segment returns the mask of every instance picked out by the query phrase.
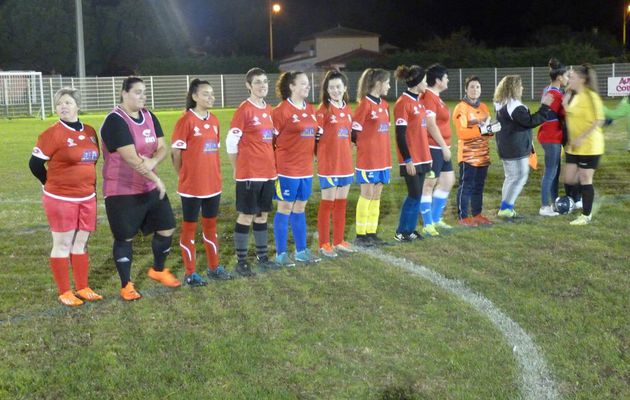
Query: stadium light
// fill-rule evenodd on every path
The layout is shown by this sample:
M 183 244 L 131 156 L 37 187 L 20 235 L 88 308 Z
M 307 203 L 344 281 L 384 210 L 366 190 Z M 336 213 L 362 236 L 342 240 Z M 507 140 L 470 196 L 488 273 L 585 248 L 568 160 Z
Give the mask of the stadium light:
M 274 3 L 272 4 L 270 0 L 268 5 L 269 21 L 269 42 L 270 60 L 273 61 L 273 14 L 277 14 L 280 13 L 281 9 L 281 5 L 278 3 Z

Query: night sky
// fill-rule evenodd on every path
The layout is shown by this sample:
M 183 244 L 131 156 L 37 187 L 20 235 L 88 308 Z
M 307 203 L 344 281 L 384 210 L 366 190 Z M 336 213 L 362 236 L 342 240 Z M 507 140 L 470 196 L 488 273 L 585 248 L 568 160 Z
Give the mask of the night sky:
M 544 25 L 565 25 L 576 31 L 597 29 L 620 37 L 623 11 L 623 0 L 559 0 L 553 1 L 539 0 L 517 1 L 482 0 L 478 2 L 439 0 L 388 1 L 384 0 L 323 0 L 315 1 L 293 0 L 280 0 L 283 7 L 282 14 L 274 17 L 275 48 L 279 55 L 288 54 L 299 39 L 312 33 L 331 28 L 338 24 L 381 34 L 382 40 L 404 48 L 414 48 L 424 39 L 445 35 L 463 28 L 469 29 L 472 38 L 485 43 L 489 46 L 528 46 L 531 36 Z M 240 47 L 249 51 L 266 46 L 267 34 L 266 0 L 197 0 L 185 1 L 169 0 L 183 7 L 182 11 L 186 19 L 190 21 L 196 36 L 205 34 L 213 39 L 229 39 L 238 38 Z

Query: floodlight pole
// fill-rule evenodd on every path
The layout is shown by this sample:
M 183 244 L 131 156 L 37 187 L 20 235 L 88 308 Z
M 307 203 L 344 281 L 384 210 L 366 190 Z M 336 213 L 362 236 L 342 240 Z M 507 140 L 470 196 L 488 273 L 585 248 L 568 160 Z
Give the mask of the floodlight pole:
M 273 12 L 272 7 L 271 0 L 269 0 L 268 3 L 268 11 L 269 19 L 268 17 L 269 25 L 268 23 L 269 29 L 269 47 L 270 61 L 273 61 L 273 31 L 272 18 Z
M 82 79 L 86 77 L 85 64 L 85 59 L 84 36 L 83 23 L 82 4 L 82 0 L 75 0 L 76 16 L 77 45 L 77 73 L 78 77 Z

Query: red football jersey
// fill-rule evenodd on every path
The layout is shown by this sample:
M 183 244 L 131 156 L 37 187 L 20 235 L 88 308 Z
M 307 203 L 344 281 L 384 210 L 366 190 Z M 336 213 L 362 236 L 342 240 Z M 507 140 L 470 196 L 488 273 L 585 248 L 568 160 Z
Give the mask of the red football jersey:
M 345 177 L 354 175 L 351 143 L 352 117 L 352 109 L 347 103 L 341 108 L 336 107 L 334 104 L 330 103 L 327 109 L 324 105 L 320 105 L 317 111 L 317 120 L 322 132 L 317 147 L 318 176 L 325 177 Z
M 429 149 L 426 116 L 426 111 L 419 97 L 415 98 L 407 93 L 405 91 L 398 99 L 395 105 L 394 112 L 394 117 L 396 126 L 406 126 L 406 140 L 408 149 L 414 165 L 427 164 L 431 164 L 432 160 Z M 399 165 L 405 165 L 404 160 L 399 150 L 397 152 Z
M 429 89 L 427 89 L 422 99 L 422 101 L 427 111 L 427 116 L 435 116 L 436 123 L 447 145 L 450 146 L 451 142 L 451 136 L 452 134 L 450 124 L 450 115 L 448 107 L 439 96 Z M 429 146 L 432 148 L 441 148 L 429 134 Z
M 219 150 L 220 146 L 220 135 L 219 122 L 216 116 L 208 112 L 207 118 L 200 117 L 192 110 L 188 110 L 177 122 L 172 137 L 172 148 L 181 150 L 181 158 L 182 162 L 179 176 L 178 193 L 184 197 L 198 197 L 205 198 L 214 196 L 221 193 L 221 175 Z
M 549 119 L 540 126 L 537 136 L 539 143 L 546 143 L 561 144 L 563 135 L 561 122 L 560 120 L 565 118 L 565 111 L 562 104 L 563 94 L 561 89 L 549 86 L 543 90 L 543 98 L 546 94 L 550 94 L 553 98 L 553 103 L 549 106 L 553 112 L 550 116 L 548 115 Z
M 277 171 L 280 176 L 295 178 L 302 178 L 313 177 L 313 157 L 316 131 L 319 129 L 313 108 L 310 104 L 306 103 L 304 107 L 298 107 L 289 100 L 283 100 L 273 111 L 273 122 L 277 131 L 276 146 L 275 150 Z
M 48 161 L 47 179 L 44 188 L 44 194 L 61 200 L 76 201 L 86 200 L 95 196 L 96 174 L 95 165 L 99 157 L 96 132 L 92 127 L 84 124 L 82 130 L 76 131 L 61 121 L 59 121 L 39 135 L 36 145 L 31 155 Z
M 357 149 L 357 154 L 356 169 L 364 171 L 370 171 L 387 169 L 391 168 L 392 164 L 390 146 L 390 122 L 388 104 L 383 98 L 378 104 L 370 98 L 366 96 L 361 100 L 353 118 L 353 123 L 352 128 L 357 131 L 357 137 L 356 141 Z
M 263 181 L 277 178 L 273 146 L 274 127 L 272 119 L 272 107 L 266 103 L 263 107 L 259 107 L 246 99 L 238 108 L 232 118 L 230 132 L 240 137 L 236 162 L 236 181 L 248 180 Z

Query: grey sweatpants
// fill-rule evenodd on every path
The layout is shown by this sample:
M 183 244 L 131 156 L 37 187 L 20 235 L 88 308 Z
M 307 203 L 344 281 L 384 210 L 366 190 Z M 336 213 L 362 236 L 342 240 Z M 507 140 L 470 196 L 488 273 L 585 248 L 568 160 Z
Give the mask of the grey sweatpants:
M 505 177 L 502 189 L 502 201 L 513 206 L 517 198 L 526 184 L 529 173 L 528 156 L 520 159 L 502 160 L 504 169 Z

